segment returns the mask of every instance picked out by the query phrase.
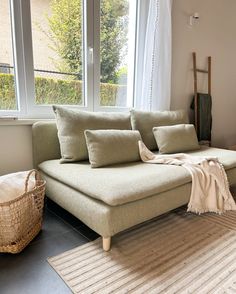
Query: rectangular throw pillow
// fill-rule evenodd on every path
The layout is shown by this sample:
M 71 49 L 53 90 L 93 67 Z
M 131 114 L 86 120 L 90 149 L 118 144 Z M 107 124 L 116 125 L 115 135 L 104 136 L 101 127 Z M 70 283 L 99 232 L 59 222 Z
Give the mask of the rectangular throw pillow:
M 183 110 L 169 111 L 161 111 L 151 112 L 143 111 L 131 110 L 131 119 L 132 129 L 137 130 L 140 132 L 143 141 L 147 148 L 151 150 L 157 150 L 157 145 L 152 131 L 153 127 L 164 126 L 179 124 L 184 124 L 188 123 L 188 116 L 187 112 Z
M 52 106 L 56 116 L 58 135 L 60 145 L 61 153 L 61 162 L 71 162 L 84 160 L 88 159 L 88 152 L 85 139 L 84 131 L 88 129 L 131 129 L 130 117 L 129 113 L 101 113 L 89 112 L 83 111 L 71 110 L 67 108 L 59 106 Z
M 200 149 L 200 145 L 199 145 L 195 129 L 193 125 L 189 124 L 181 124 L 172 126 L 154 127 L 153 129 L 153 133 L 155 137 L 159 150 L 159 152 L 163 154 L 166 153 L 174 153 L 190 151 Z
M 138 142 L 141 138 L 139 131 L 125 130 L 86 130 L 85 133 L 91 167 L 100 167 L 115 164 L 122 163 L 140 161 Z

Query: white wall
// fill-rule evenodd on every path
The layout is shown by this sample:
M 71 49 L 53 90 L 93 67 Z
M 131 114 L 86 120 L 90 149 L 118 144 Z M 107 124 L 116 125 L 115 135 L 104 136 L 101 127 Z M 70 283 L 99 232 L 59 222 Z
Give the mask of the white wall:
M 14 172 L 22 170 L 28 170 L 33 167 L 32 154 L 32 141 L 31 126 L 27 125 L 27 126 L 18 125 L 20 126 L 5 126 L 1 125 L 0 128 L 0 176 L 7 173 Z
M 192 52 L 196 50 L 198 67 L 207 67 L 207 56 L 212 55 L 212 86 L 213 108 L 213 126 L 212 137 L 213 145 L 217 146 L 226 147 L 236 144 L 236 36 L 236 0 L 173 0 L 173 57 L 172 80 L 172 109 L 184 108 L 189 109 L 190 102 L 193 91 Z M 188 24 L 189 16 L 195 12 L 198 12 L 200 16 L 199 23 L 191 28 Z M 200 80 L 199 91 L 207 91 L 207 75 L 204 81 Z

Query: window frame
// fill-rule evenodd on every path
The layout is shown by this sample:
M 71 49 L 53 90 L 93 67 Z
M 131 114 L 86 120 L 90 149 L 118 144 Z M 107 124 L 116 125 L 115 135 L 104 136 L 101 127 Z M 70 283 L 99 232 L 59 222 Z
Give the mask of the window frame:
M 42 118 L 49 119 L 54 117 L 51 105 L 35 105 L 35 87 L 32 36 L 32 28 L 30 0 L 9 0 L 10 4 L 11 28 L 12 33 L 13 53 L 15 80 L 15 88 L 18 110 L 0 110 L 0 116 L 15 116 L 19 118 Z M 105 112 L 110 111 L 116 112 L 123 111 L 128 111 L 133 107 L 134 103 L 136 79 L 135 67 L 137 60 L 137 31 L 139 19 L 138 15 L 140 0 L 130 0 L 135 2 L 136 9 L 135 13 L 134 46 L 134 52 L 132 68 L 132 74 L 133 82 L 128 84 L 129 90 L 127 94 L 132 96 L 132 106 L 128 107 L 100 106 L 100 0 L 83 0 L 83 85 L 84 105 L 63 105 L 72 109 L 76 109 L 92 111 L 101 111 Z

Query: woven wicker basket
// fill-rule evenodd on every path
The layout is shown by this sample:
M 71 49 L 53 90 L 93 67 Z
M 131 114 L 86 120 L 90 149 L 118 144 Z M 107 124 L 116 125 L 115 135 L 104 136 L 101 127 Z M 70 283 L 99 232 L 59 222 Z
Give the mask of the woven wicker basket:
M 42 216 L 44 203 L 45 187 L 45 181 L 42 180 L 38 171 L 36 170 L 31 170 L 28 175 L 25 181 L 25 192 L 17 197 L 13 200 L 4 203 L 0 203 L 0 252 L 17 253 L 21 252 L 37 234 L 38 234 L 42 227 Z M 35 187 L 30 191 L 28 191 L 29 178 L 32 173 L 35 173 Z

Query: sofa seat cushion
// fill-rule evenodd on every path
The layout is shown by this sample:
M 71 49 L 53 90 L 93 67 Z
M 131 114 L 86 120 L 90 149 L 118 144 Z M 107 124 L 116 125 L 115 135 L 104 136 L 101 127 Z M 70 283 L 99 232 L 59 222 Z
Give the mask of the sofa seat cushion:
M 40 170 L 44 173 L 57 180 L 89 196 L 102 201 L 111 206 L 115 206 L 145 198 L 174 188 L 185 184 L 191 182 L 191 176 L 184 167 L 177 166 L 150 164 L 139 162 L 123 164 L 96 169 L 92 169 L 87 161 L 74 163 L 60 164 L 60 160 L 50 160 L 44 162 L 39 165 Z M 227 170 L 236 168 L 236 152 L 232 151 L 214 148 L 201 147 L 201 150 L 190 152 L 188 153 L 198 156 L 217 156 Z M 235 178 L 231 180 L 231 184 L 236 184 L 236 172 Z

